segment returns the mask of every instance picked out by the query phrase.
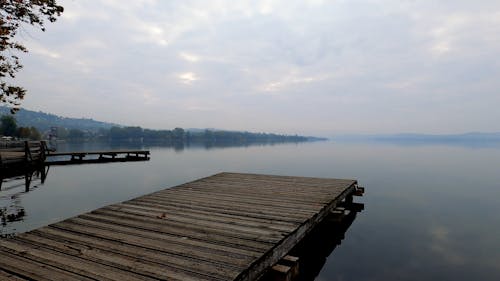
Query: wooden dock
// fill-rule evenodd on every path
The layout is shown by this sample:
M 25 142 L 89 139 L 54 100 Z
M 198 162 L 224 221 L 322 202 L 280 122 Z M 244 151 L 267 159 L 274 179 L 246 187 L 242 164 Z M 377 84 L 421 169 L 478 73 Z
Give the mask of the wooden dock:
M 13 167 L 39 165 L 45 161 L 45 156 L 48 150 L 45 142 L 41 141 L 17 141 L 15 142 L 2 143 L 0 146 L 0 169 L 11 168 Z
M 7 239 L 0 240 L 0 279 L 5 280 L 224 280 L 257 280 L 282 258 L 318 224 L 337 207 L 352 201 L 352 196 L 360 191 L 355 180 L 311 178 L 230 173 L 221 173 L 212 176 L 106 207 Z
M 25 168 L 43 165 L 66 165 L 96 163 L 122 162 L 137 161 L 146 161 L 150 159 L 148 150 L 117 150 L 111 151 L 55 152 L 48 149 L 45 141 L 17 141 L 0 144 L 0 170 Z
M 77 152 L 50 152 L 45 155 L 47 159 L 45 162 L 46 165 L 68 165 L 73 164 L 96 163 L 121 162 L 138 161 L 145 161 L 149 160 L 150 151 L 145 150 L 115 150 L 113 151 L 99 151 Z

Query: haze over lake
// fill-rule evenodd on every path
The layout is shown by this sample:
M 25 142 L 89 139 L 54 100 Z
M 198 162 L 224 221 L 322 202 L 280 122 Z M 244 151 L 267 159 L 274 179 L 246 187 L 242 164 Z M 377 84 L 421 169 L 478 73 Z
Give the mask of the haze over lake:
M 202 147 L 181 149 L 150 147 L 152 155 L 150 162 L 119 163 L 57 167 L 51 167 L 45 183 L 28 192 L 11 197 L 12 192 L 23 191 L 23 186 L 2 194 L 1 203 L 23 206 L 26 212 L 24 221 L 7 225 L 1 232 L 25 231 L 59 221 L 105 205 L 130 199 L 134 197 L 224 171 L 318 177 L 353 178 L 366 188 L 365 196 L 356 200 L 365 203 L 365 209 L 355 220 L 342 243 L 330 256 L 317 280 L 498 280 L 500 276 L 500 219 L 497 215 L 500 210 L 500 175 L 497 170 L 500 165 L 500 147 L 435 144 L 404 145 L 384 142 L 354 143 L 326 141 L 306 143 L 206 149 Z M 60 150 L 109 149 L 108 145 L 82 144 L 75 146 L 61 146 Z M 126 145 L 111 148 L 126 148 Z

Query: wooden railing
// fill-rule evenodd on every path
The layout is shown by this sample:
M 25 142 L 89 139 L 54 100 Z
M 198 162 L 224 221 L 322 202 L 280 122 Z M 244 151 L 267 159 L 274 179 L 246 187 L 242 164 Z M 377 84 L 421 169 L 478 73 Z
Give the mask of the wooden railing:
M 7 142 L 0 142 L 0 166 L 5 167 L 6 165 L 17 164 L 32 164 L 41 163 L 45 160 L 48 149 L 45 141 L 9 141 Z
M 0 141 L 0 149 L 18 148 L 24 148 L 25 144 L 25 141 Z

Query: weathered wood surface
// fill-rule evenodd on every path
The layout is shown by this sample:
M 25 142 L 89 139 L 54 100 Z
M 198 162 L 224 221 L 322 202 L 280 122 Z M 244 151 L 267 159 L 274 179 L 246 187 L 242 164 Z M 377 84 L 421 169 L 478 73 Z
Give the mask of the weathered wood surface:
M 44 164 L 51 165 L 69 165 L 73 164 L 96 163 L 121 162 L 136 161 L 144 161 L 149 160 L 150 151 L 144 150 L 116 150 L 114 151 L 101 151 L 79 152 L 51 152 L 46 155 L 47 160 Z
M 115 150 L 113 151 L 97 151 L 77 152 L 50 152 L 46 155 L 49 156 L 62 156 L 81 155 L 116 155 L 120 154 L 141 155 L 149 155 L 150 153 L 149 151 L 141 150 Z
M 46 150 L 46 145 L 44 141 L 16 141 L 14 142 L 5 142 L 0 144 L 0 168 L 8 168 L 14 165 L 22 165 L 37 164 L 43 162 L 45 158 Z
M 37 280 L 216 280 L 255 280 L 268 268 L 276 263 L 344 198 L 354 191 L 356 184 L 354 180 L 325 179 L 229 173 L 221 173 L 216 175 L 109 206 L 8 239 L 0 240 L 0 278 L 16 280 L 32 279 Z
M 0 159 L 4 160 L 2 161 L 7 161 L 12 160 L 12 161 L 16 160 L 23 161 L 25 158 L 25 154 L 23 150 L 23 152 L 9 151 L 1 151 L 0 149 Z

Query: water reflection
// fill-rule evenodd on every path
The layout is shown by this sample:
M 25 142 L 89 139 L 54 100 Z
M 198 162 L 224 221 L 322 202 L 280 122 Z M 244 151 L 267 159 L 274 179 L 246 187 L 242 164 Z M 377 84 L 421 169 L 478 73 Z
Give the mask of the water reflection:
M 258 281 L 283 280 L 306 281 L 314 281 L 318 276 L 325 265 L 327 259 L 332 253 L 341 243 L 344 239 L 347 231 L 356 218 L 357 214 L 364 209 L 364 204 L 355 203 L 349 202 L 344 202 L 340 207 L 336 209 L 317 226 L 300 242 L 290 251 L 289 256 L 298 257 L 298 265 L 294 264 L 287 264 L 287 261 L 279 262 L 292 267 L 287 278 L 282 278 L 285 276 L 275 276 L 276 272 L 270 272 L 263 277 Z
M 0 179 L 0 219 L 1 223 L 0 232 L 0 237 L 5 237 L 14 235 L 16 231 L 15 227 L 15 223 L 23 221 L 24 217 L 26 216 L 26 212 L 22 202 L 22 194 L 37 188 L 41 185 L 45 183 L 49 169 L 49 167 L 40 166 L 40 167 L 25 169 L 7 169 L 1 170 Z
M 334 250 L 339 246 L 344 239 L 347 231 L 354 221 L 357 215 L 357 212 L 351 211 L 340 221 L 338 221 L 334 218 L 330 218 L 319 226 L 302 242 L 291 252 L 291 254 L 300 257 L 299 277 L 298 277 L 297 281 L 314 281 L 325 265 L 327 259 Z
M 332 140 L 338 143 L 366 145 L 382 145 L 406 147 L 434 147 L 438 146 L 449 147 L 454 147 L 472 149 L 491 148 L 496 149 L 500 149 L 500 139 L 496 138 L 487 138 L 483 139 L 479 138 L 474 139 L 460 138 L 445 138 L 447 137 L 439 138 L 438 136 L 431 138 L 427 138 L 423 137 L 419 138 L 409 137 L 407 138 L 399 136 L 388 137 L 378 136 L 368 137 L 336 137 Z
M 294 144 L 296 145 L 303 142 L 281 141 L 246 141 L 242 142 L 232 141 L 211 141 L 172 142 L 136 141 L 133 140 L 129 141 L 89 142 L 60 142 L 53 144 L 54 149 L 59 152 L 76 151 L 89 151 L 101 149 L 103 146 L 114 150 L 127 149 L 138 149 L 153 148 L 172 149 L 177 152 L 181 152 L 188 149 L 201 149 L 210 150 L 215 149 L 236 148 L 240 147 L 243 148 L 263 146 L 272 146 L 284 144 Z

